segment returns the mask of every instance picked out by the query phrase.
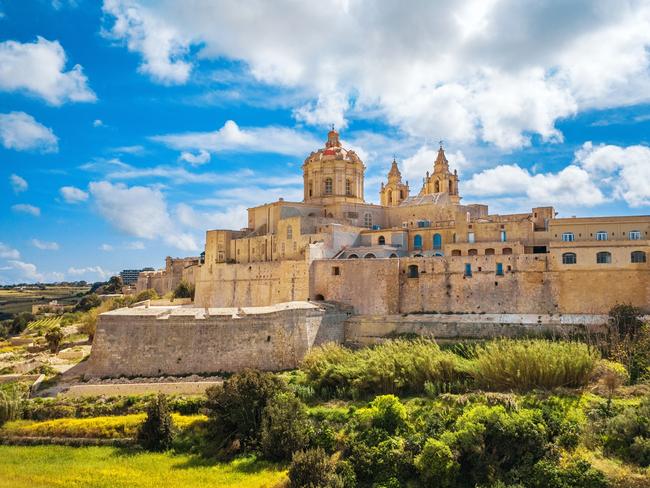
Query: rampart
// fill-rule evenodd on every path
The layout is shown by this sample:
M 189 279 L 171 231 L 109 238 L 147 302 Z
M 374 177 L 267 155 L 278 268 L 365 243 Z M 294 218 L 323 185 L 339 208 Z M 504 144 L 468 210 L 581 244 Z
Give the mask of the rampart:
M 85 374 L 90 377 L 181 375 L 196 373 L 215 373 L 223 371 L 237 371 L 248 367 L 266 370 L 279 370 L 295 368 L 308 350 L 314 345 L 332 341 L 343 342 L 343 323 L 348 314 L 328 305 L 319 306 L 306 302 L 293 302 L 267 307 L 236 309 L 206 309 L 175 307 L 124 308 L 105 313 L 100 316 Z

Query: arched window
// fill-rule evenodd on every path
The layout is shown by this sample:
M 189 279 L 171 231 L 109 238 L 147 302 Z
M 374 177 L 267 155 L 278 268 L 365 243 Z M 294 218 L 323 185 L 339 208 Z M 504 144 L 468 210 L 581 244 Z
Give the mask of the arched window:
M 485 251 L 485 255 L 493 255 L 495 254 L 495 250 L 492 248 L 486 248 Z
M 562 263 L 565 264 L 576 264 L 577 262 L 577 258 L 575 253 L 567 252 L 569 253 L 563 253 L 562 256 Z
M 502 249 L 502 254 L 505 255 L 511 255 L 513 251 L 512 252 L 512 248 L 506 247 Z
M 604 231 L 598 231 L 596 234 L 596 240 L 601 241 L 608 240 L 608 232 Z
M 289 225 L 286 230 L 286 238 L 289 240 L 293 239 L 292 238 L 292 227 L 293 226 Z
M 414 236 L 414 248 L 422 249 L 422 236 L 418 234 Z
M 631 253 L 631 263 L 645 263 L 646 261 L 646 253 L 643 251 L 635 251 Z
M 478 253 L 477 249 L 469 249 L 468 252 L 468 256 L 474 256 L 478 255 Z
M 606 251 L 602 251 L 597 253 L 596 260 L 597 264 L 610 264 L 611 262 L 611 253 Z
M 417 253 L 413 255 L 413 257 L 418 258 L 424 257 L 423 256 L 423 255 L 419 253 Z
M 404 197 L 404 195 L 403 190 L 400 190 L 399 193 L 400 199 L 401 201 Z
M 373 259 L 377 257 L 372 253 L 368 253 L 363 257 L 366 259 Z
M 346 195 L 351 196 L 352 194 L 352 183 L 350 179 L 346 179 L 346 183 L 345 185 L 346 191 Z
M 454 251 L 453 249 L 451 255 L 454 256 L 461 256 L 462 254 L 461 250 L 455 249 Z
M 378 245 L 385 245 L 386 241 L 385 243 L 385 238 L 382 234 L 382 236 L 379 236 L 378 241 Z
M 348 259 L 358 259 L 358 255 L 356 254 L 350 254 L 348 257 Z
M 393 253 L 391 253 L 389 257 L 390 258 L 397 258 L 398 256 L 397 254 Z
M 409 265 L 408 268 L 408 277 L 411 278 L 417 278 L 419 277 L 419 273 L 418 266 L 416 265 Z
M 387 205 L 391 205 L 392 203 L 392 190 L 388 189 L 386 196 L 387 195 L 386 201 Z
M 365 213 L 364 218 L 364 226 L 367 228 L 372 228 L 372 214 L 370 213 Z
M 442 248 L 442 238 L 440 234 L 436 233 L 433 237 L 433 248 L 434 250 L 438 250 Z
M 434 191 L 435 193 L 439 193 L 440 191 L 440 185 L 439 181 L 436 181 L 434 187 Z
M 309 181 L 308 186 L 308 193 L 309 197 L 312 197 L 313 193 L 313 185 L 312 181 Z
M 332 178 L 329 177 L 325 179 L 325 194 L 328 195 L 332 194 L 333 190 L 333 182 Z
M 453 184 L 451 178 L 448 183 L 448 192 L 451 194 L 453 194 Z

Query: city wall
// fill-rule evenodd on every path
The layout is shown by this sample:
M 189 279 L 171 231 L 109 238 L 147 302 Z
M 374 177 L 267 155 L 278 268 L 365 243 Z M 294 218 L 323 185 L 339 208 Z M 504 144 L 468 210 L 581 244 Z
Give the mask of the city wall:
M 144 307 L 120 309 L 102 314 L 99 321 L 85 375 L 91 377 L 182 375 L 197 373 L 216 373 L 224 371 L 238 371 L 245 368 L 256 368 L 264 370 L 280 370 L 294 368 L 312 346 L 327 342 L 343 342 L 343 324 L 348 314 L 330 306 L 321 307 L 305 302 L 294 302 L 274 306 L 239 309 L 209 309 L 207 315 L 205 309 L 178 307 Z

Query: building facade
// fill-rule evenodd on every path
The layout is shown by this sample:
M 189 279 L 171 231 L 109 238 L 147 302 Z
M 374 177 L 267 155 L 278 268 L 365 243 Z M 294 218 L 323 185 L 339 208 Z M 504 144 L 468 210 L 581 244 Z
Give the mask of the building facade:
M 442 145 L 418 192 L 411 192 L 408 182 L 403 182 L 397 163 L 393 161 L 380 191 L 380 206 L 364 201 L 364 164 L 356 153 L 342 147 L 336 130 L 329 131 L 324 147 L 310 154 L 303 163 L 304 197 L 302 202 L 277 201 L 249 209 L 247 226 L 240 230 L 208 230 L 206 235 L 205 260 L 195 264 L 190 277 L 196 282 L 195 304 L 207 307 L 268 305 L 295 300 L 330 300 L 348 303 L 359 313 L 459 312 L 576 313 L 602 313 L 615 303 L 631 303 L 646 309 L 650 301 L 650 269 L 648 264 L 650 216 L 557 218 L 553 206 L 536 207 L 525 213 L 490 214 L 487 205 L 461 203 L 458 173 L 450 168 Z M 147 287 L 142 273 L 137 288 Z

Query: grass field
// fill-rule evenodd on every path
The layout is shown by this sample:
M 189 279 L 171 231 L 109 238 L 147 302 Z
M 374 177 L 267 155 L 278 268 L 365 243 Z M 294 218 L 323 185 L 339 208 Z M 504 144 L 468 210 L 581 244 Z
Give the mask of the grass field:
M 0 488 L 88 487 L 93 488 L 161 488 L 168 487 L 181 488 L 190 487 L 194 488 L 211 487 L 272 488 L 285 478 L 284 471 L 272 464 L 250 458 L 241 458 L 229 463 L 212 463 L 196 457 L 185 455 L 141 453 L 106 447 L 79 448 L 59 446 L 36 446 L 32 447 L 10 446 L 0 446 Z
M 76 303 L 78 299 L 75 295 L 87 292 L 90 287 L 54 286 L 46 286 L 45 289 L 30 288 L 21 289 L 0 289 L 0 318 L 8 318 L 9 315 L 24 312 L 31 312 L 31 308 L 33 304 L 45 304 L 52 300 L 58 300 L 60 304 L 71 305 Z

